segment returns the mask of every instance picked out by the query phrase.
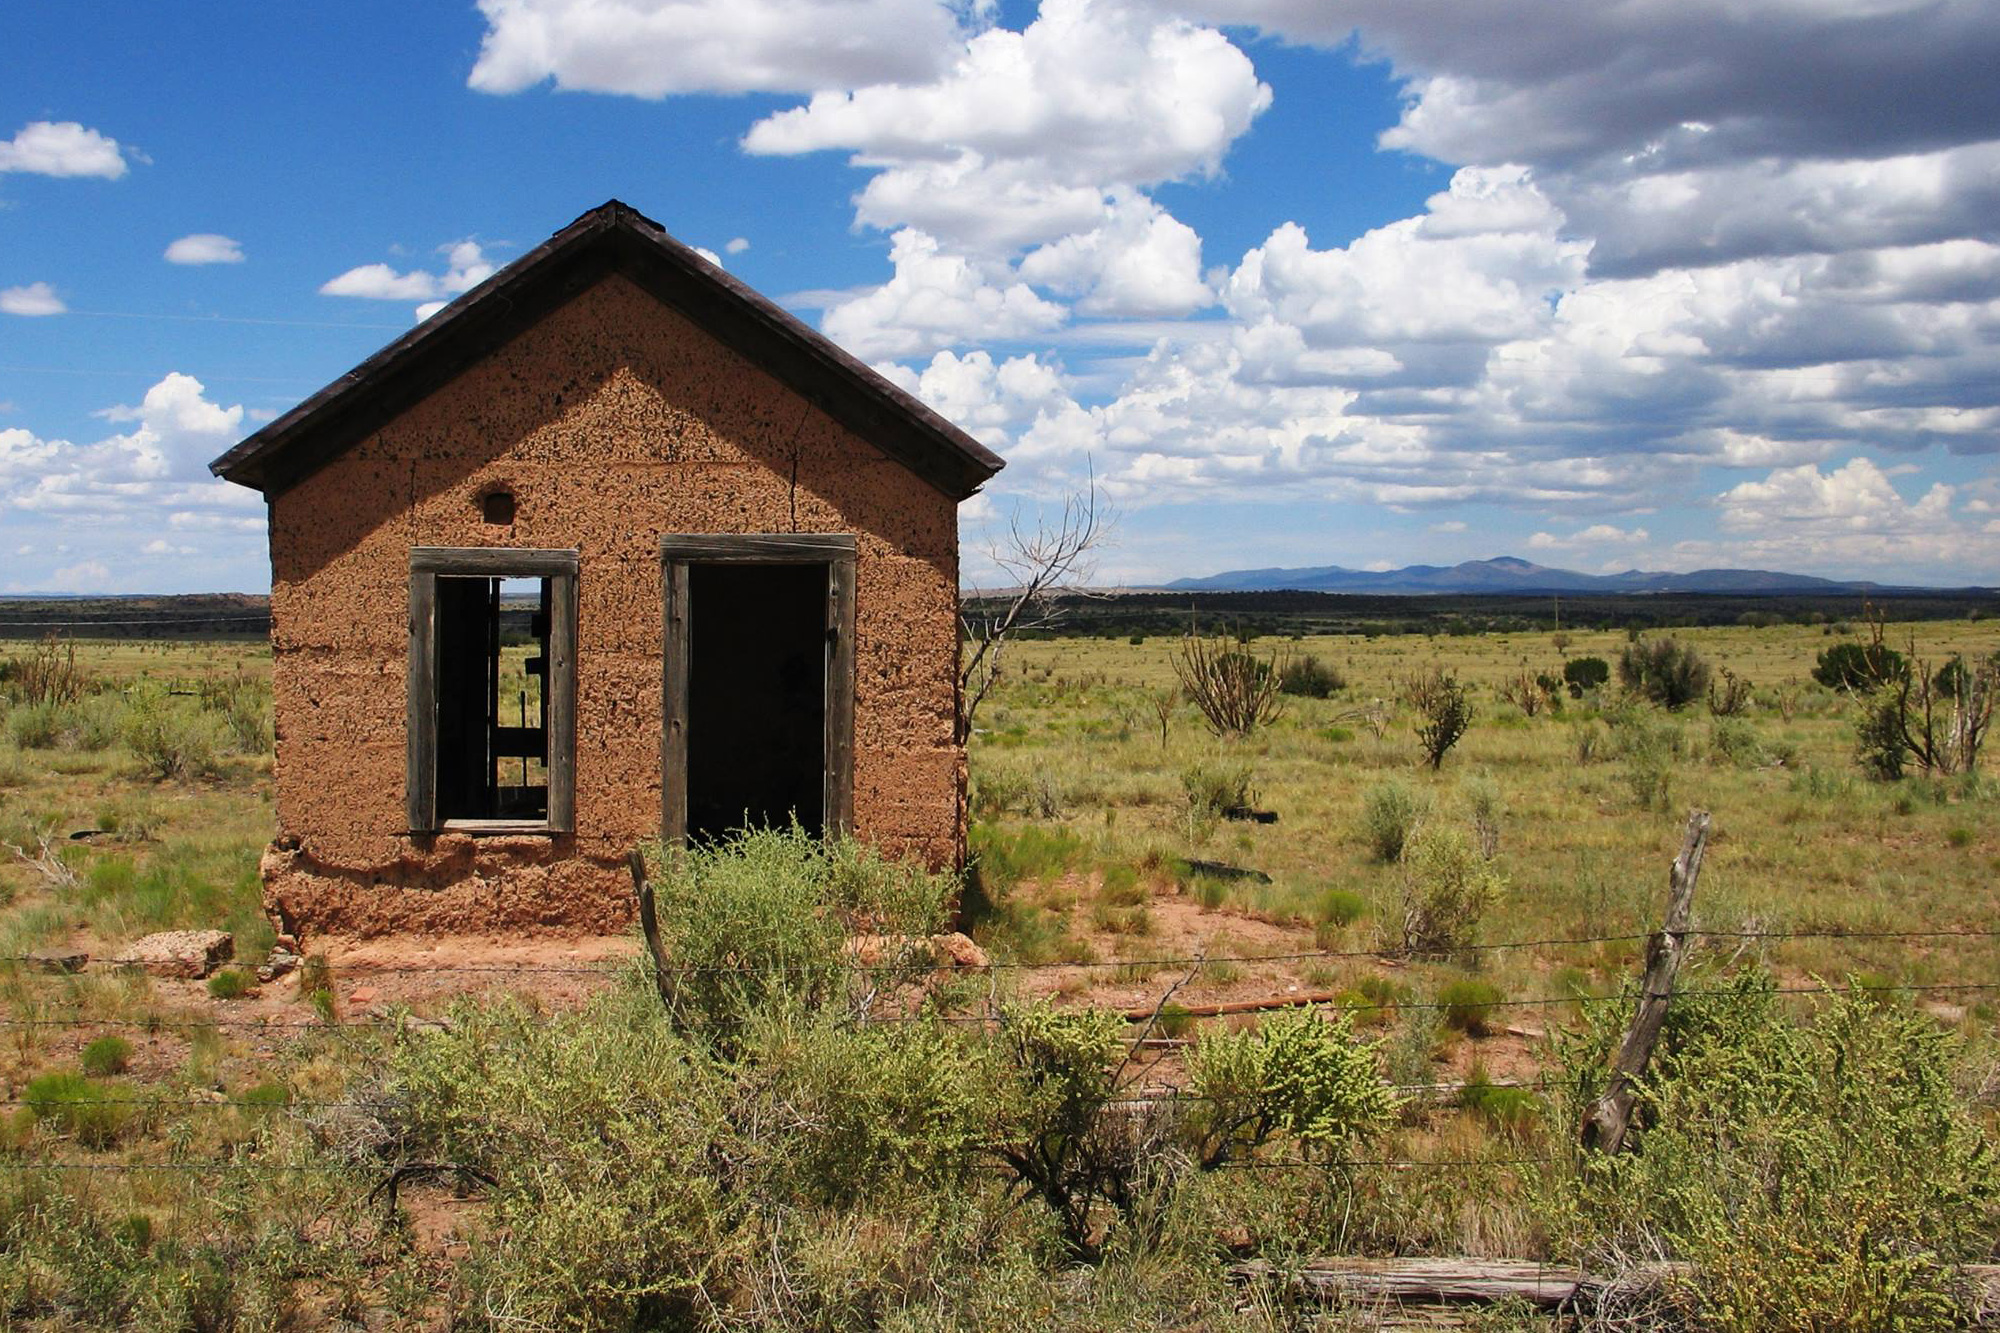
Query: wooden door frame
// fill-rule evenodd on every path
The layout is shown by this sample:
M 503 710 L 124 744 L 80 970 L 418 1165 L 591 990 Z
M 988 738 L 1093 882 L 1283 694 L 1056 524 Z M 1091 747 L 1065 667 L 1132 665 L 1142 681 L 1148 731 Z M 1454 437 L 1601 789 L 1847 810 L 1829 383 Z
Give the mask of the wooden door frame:
M 827 574 L 822 827 L 827 834 L 851 831 L 855 657 L 854 650 L 856 539 L 852 534 L 669 534 L 661 539 L 663 606 L 661 774 L 662 780 L 662 838 L 670 846 L 686 842 L 687 808 L 690 640 L 690 566 L 705 564 L 798 564 L 826 566 Z

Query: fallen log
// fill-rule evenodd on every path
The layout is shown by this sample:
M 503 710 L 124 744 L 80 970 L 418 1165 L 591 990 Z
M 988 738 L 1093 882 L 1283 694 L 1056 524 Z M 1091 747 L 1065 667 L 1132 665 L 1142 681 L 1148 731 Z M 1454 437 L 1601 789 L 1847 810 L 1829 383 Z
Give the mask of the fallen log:
M 1274 1283 L 1295 1296 L 1346 1304 L 1394 1304 L 1414 1315 L 1423 1306 L 1423 1321 L 1449 1322 L 1451 1308 L 1514 1300 L 1548 1311 L 1597 1309 L 1608 1303 L 1621 1304 L 1690 1274 L 1689 1264 L 1659 1263 L 1638 1266 L 1614 1276 L 1588 1273 L 1572 1267 L 1520 1260 L 1459 1258 L 1368 1258 L 1322 1257 L 1285 1264 L 1264 1260 L 1241 1261 L 1227 1268 L 1229 1279 L 1242 1285 Z M 2000 1312 L 2000 1264 L 1964 1265 L 1960 1270 L 1966 1307 L 1975 1324 Z

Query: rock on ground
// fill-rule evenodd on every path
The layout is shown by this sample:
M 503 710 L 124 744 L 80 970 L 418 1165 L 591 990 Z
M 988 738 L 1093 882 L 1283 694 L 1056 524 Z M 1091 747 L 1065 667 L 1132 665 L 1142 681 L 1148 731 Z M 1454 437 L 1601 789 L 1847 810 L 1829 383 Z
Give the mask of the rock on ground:
M 138 967 L 152 975 L 188 979 L 202 979 L 233 957 L 233 938 L 228 932 L 217 930 L 185 930 L 154 933 L 125 946 L 109 961 L 115 966 Z

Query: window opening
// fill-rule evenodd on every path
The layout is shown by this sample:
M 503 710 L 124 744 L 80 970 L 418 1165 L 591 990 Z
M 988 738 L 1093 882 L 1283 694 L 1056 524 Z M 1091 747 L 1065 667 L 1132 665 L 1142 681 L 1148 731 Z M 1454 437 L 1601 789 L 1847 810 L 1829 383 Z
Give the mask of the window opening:
M 485 494 L 481 499 L 482 521 L 494 525 L 510 525 L 515 521 L 516 503 L 513 493 L 505 490 L 496 490 Z
M 548 662 L 551 580 L 445 575 L 437 580 L 438 658 L 437 818 L 444 820 L 544 820 L 548 812 Z

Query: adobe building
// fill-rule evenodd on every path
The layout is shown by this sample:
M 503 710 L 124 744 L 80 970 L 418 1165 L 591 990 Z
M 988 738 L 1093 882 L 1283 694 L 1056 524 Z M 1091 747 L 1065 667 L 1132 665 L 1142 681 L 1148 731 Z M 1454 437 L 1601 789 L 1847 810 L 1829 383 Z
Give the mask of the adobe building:
M 285 929 L 304 933 L 615 931 L 632 915 L 624 857 L 642 838 L 710 838 L 749 822 L 850 830 L 889 852 L 947 866 L 963 859 L 965 758 L 955 739 L 958 558 L 956 508 L 1003 465 L 991 452 L 626 205 L 613 201 L 583 217 L 214 462 L 212 471 L 267 497 L 271 554 L 278 836 L 264 862 L 266 906 Z

